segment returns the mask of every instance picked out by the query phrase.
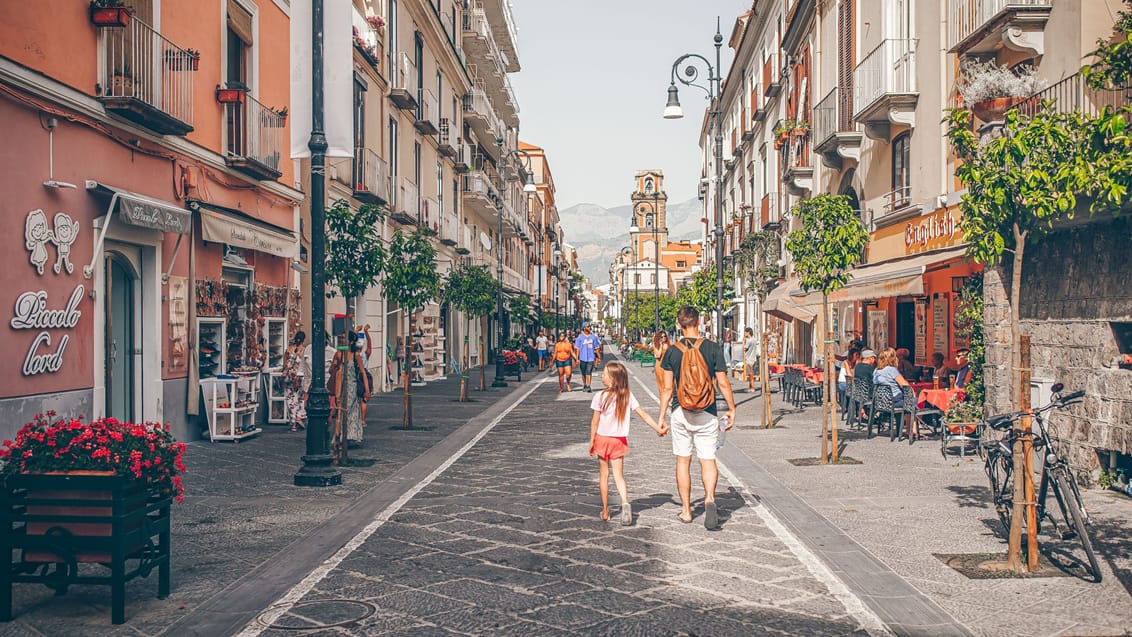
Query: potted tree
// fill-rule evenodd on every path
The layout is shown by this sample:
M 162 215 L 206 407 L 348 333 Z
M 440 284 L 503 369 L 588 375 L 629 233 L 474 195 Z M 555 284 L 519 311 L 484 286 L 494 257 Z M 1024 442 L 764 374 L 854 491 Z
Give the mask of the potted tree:
M 1045 82 L 1035 75 L 1036 69 L 1032 66 L 1024 65 L 1014 69 L 998 65 L 992 60 L 985 61 L 967 60 L 961 67 L 963 80 L 959 87 L 959 91 L 964 104 L 969 106 L 976 117 L 985 122 L 1000 121 L 1007 110 L 1025 101 L 1045 86 Z
M 92 0 L 89 7 L 91 23 L 99 27 L 124 27 L 128 25 L 133 10 L 124 5 L 123 0 Z
M 494 309 L 497 284 L 486 266 L 461 264 L 446 275 L 443 292 L 443 299 L 464 315 L 466 323 L 463 351 L 462 371 L 460 381 L 459 401 L 464 402 L 469 400 L 468 390 L 469 344 L 467 334 L 470 330 L 470 322 L 473 317 L 481 321 Z M 484 365 L 480 364 L 480 391 L 484 390 L 486 386 L 484 376 Z

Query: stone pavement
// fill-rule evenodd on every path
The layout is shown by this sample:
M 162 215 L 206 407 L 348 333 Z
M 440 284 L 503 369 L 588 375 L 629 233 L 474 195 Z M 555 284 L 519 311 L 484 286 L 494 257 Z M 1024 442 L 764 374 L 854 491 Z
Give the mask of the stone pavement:
M 863 433 L 840 431 L 846 454 L 863 462 L 859 465 L 795 466 L 786 460 L 819 455 L 820 406 L 797 411 L 774 395 L 773 409 L 779 427 L 767 431 L 761 428 L 761 396 L 741 392 L 738 429 L 729 438 L 724 460 L 737 451 L 760 469 L 762 477 L 744 475 L 744 479 L 789 526 L 791 513 L 776 509 L 782 502 L 772 494 L 779 489 L 805 502 L 804 506 L 847 536 L 833 550 L 841 550 L 848 540 L 929 598 L 975 634 L 991 636 L 1132 635 L 1132 500 L 1114 492 L 1094 489 L 1082 492 L 1093 519 L 1092 538 L 1103 571 L 1103 583 L 1095 584 L 1085 576 L 1051 577 L 1036 579 L 969 579 L 943 564 L 936 554 L 1004 553 L 1007 545 L 991 499 L 981 460 L 941 455 L 938 441 L 889 442 L 887 436 L 866 440 Z M 1043 545 L 1070 566 L 1084 559 L 1083 551 L 1075 541 L 1055 542 L 1043 534 Z M 805 528 L 799 533 L 820 555 L 823 549 Z M 854 573 L 841 576 L 854 589 Z M 861 598 L 871 602 L 866 591 Z
M 508 389 L 469 392 L 473 402 L 458 403 L 458 378 L 452 374 L 447 380 L 413 388 L 414 431 L 399 430 L 403 412 L 401 392 L 374 395 L 369 411 L 365 448 L 351 451 L 351 458 L 371 458 L 377 461 L 372 467 L 344 467 L 341 487 L 319 489 L 293 487 L 291 479 L 300 466 L 305 447 L 305 432 L 289 432 L 285 426 L 269 425 L 263 434 L 239 443 L 195 441 L 188 444 L 185 502 L 173 508 L 173 592 L 167 600 L 156 600 L 156 578 L 135 579 L 127 585 L 126 625 L 110 625 L 108 587 L 74 586 L 65 596 L 56 597 L 45 586 L 22 584 L 14 586 L 14 621 L 0 626 L 0 636 L 15 635 L 79 636 L 112 635 L 157 635 L 178 622 L 196 623 L 194 612 L 237 598 L 254 599 L 257 595 L 239 587 L 263 573 L 256 570 L 291 563 L 305 574 L 322 560 L 311 546 L 320 540 L 316 528 L 355 506 L 358 500 L 476 417 L 491 410 L 521 388 L 511 377 Z M 262 588 L 270 600 L 275 593 L 269 587 L 252 581 L 253 588 Z M 473 370 L 471 382 L 478 387 L 478 370 Z M 297 582 L 301 576 L 280 586 L 282 591 Z
M 314 578 L 287 596 L 288 605 L 248 626 L 243 635 L 282 636 L 297 628 L 323 628 L 312 634 L 331 635 L 845 635 L 886 632 L 871 614 L 836 595 L 768 525 L 760 505 L 723 479 L 718 492 L 723 529 L 712 534 L 702 526 L 702 487 L 692 492 L 697 501 L 695 525 L 677 520 L 671 445 L 642 424 L 634 424 L 626 470 L 636 522 L 629 528 L 617 523 L 600 521 L 596 461 L 587 456 L 591 393 L 557 394 L 556 384 L 548 375 L 540 388 L 497 423 L 480 441 L 348 551 L 336 557 L 323 579 Z M 366 607 L 373 615 L 334 629 L 325 627 Z M 639 396 L 650 411 L 656 411 L 655 401 Z

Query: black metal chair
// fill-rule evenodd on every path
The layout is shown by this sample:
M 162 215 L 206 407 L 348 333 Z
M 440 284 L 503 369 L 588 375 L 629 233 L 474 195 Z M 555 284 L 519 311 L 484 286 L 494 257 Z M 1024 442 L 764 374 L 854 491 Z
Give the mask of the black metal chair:
M 903 398 L 898 404 L 893 394 L 893 389 L 890 385 L 877 384 L 874 389 L 873 396 L 873 403 L 868 422 L 867 437 L 872 437 L 874 421 L 876 421 L 878 435 L 880 431 L 880 423 L 877 419 L 878 415 L 888 422 L 890 441 L 895 441 L 899 434 L 904 413 L 904 407 Z
M 918 428 L 922 436 L 925 429 L 931 430 L 931 435 L 939 435 L 939 424 L 942 418 L 942 411 L 933 407 L 919 408 L 918 399 L 911 387 L 905 387 L 904 392 L 904 411 L 910 416 L 906 432 L 910 445 L 914 442 L 913 428 Z
M 850 404 L 847 411 L 848 415 L 847 427 L 861 427 L 865 424 L 861 417 L 862 410 L 870 415 L 873 403 L 873 384 L 870 378 L 854 378 L 850 388 Z

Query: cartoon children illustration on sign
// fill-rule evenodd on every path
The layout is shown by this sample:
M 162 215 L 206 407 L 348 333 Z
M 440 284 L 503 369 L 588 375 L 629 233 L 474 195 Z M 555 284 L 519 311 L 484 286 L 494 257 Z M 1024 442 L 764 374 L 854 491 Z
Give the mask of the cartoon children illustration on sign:
M 76 239 L 79 229 L 79 223 L 72 220 L 70 216 L 60 211 L 54 218 L 54 229 L 52 241 L 57 246 L 57 258 L 53 267 L 54 273 L 59 274 L 64 266 L 68 274 L 73 273 L 73 266 L 70 259 L 71 246 Z
M 45 265 L 48 259 L 46 244 L 54 239 L 53 235 L 48 226 L 48 220 L 42 209 L 36 209 L 29 213 L 25 222 L 25 241 L 26 249 L 30 251 L 29 261 L 36 269 L 39 275 L 43 275 Z

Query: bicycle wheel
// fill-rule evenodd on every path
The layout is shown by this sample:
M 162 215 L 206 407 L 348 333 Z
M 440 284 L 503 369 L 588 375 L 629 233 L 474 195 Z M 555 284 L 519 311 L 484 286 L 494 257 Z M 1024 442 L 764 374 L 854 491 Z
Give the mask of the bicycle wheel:
M 1072 526 L 1085 551 L 1095 582 L 1101 582 L 1102 576 L 1086 527 L 1084 509 L 1076 484 L 1068 474 L 1063 466 L 1056 466 L 1050 469 L 1053 487 L 1063 514 L 1068 510 L 1066 522 Z
M 996 450 L 988 451 L 985 469 L 991 484 L 993 503 L 1003 528 L 1005 537 L 1009 537 L 1013 504 L 1012 465 L 1012 458 Z

